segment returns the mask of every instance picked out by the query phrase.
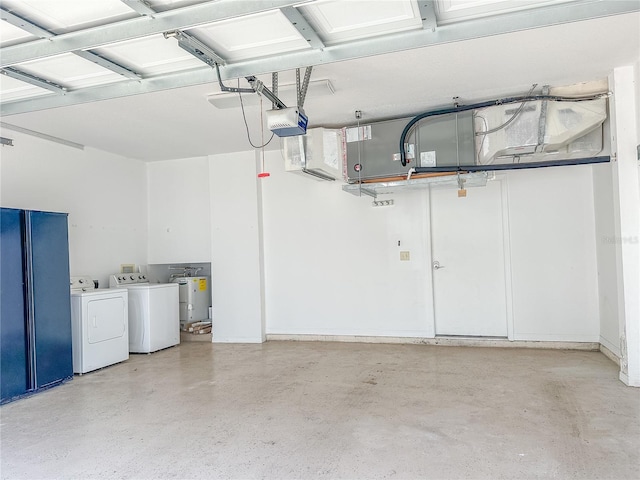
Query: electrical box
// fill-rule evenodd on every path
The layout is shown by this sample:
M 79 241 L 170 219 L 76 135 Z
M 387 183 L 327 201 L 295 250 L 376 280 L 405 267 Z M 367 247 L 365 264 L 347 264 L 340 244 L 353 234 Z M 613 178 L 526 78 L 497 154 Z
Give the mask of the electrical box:
M 471 111 L 467 111 L 427 117 L 419 122 L 407 137 L 404 145 L 407 165 L 401 166 L 399 142 L 403 130 L 413 117 L 404 118 L 345 128 L 343 133 L 346 145 L 347 165 L 347 181 L 353 183 L 362 180 L 406 176 L 411 167 L 432 167 L 468 165 L 475 165 L 475 140 L 473 128 L 473 115 Z

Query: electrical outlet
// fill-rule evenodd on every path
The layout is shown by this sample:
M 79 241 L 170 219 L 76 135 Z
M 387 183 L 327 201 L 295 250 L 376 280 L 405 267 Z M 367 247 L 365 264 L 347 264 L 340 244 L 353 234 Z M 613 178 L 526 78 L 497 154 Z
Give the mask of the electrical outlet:
M 410 261 L 410 252 L 408 251 L 400 251 L 400 261 Z

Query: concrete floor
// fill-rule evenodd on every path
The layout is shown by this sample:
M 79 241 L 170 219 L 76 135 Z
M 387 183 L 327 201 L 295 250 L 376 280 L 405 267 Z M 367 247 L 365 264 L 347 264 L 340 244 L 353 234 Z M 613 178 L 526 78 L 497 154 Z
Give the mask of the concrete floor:
M 617 366 L 598 352 L 308 342 L 270 342 L 260 345 L 232 345 L 189 343 L 149 355 L 135 355 L 127 362 L 76 378 L 72 382 L 1 407 L 1 478 L 155 478 L 286 479 L 294 478 L 501 479 L 550 478 L 637 479 L 640 475 L 640 390 L 627 387 L 617 380 Z

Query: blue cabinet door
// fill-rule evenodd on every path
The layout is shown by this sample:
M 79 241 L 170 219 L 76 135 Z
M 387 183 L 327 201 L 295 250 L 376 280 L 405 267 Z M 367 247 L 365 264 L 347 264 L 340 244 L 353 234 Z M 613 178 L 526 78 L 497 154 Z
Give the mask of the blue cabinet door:
M 23 260 L 23 244 L 22 221 L 23 212 L 19 210 L 2 208 L 0 215 L 0 394 L 2 401 L 24 394 L 29 388 L 27 372 L 27 347 L 24 287 Z
M 40 388 L 73 377 L 71 318 L 69 282 L 69 260 L 67 214 L 46 212 L 27 211 L 27 226 L 30 256 L 29 263 L 29 279 L 32 302 L 32 312 L 34 351 L 35 388 Z

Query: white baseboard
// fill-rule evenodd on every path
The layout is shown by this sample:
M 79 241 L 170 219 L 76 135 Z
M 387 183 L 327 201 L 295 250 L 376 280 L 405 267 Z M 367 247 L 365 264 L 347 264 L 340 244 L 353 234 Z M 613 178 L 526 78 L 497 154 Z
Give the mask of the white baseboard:
M 601 343 L 600 346 L 600 350 L 603 354 L 617 365 L 620 366 L 620 359 L 617 354 L 611 351 L 608 347 Z
M 316 341 L 339 342 L 366 343 L 405 344 L 437 345 L 448 346 L 487 347 L 531 348 L 542 349 L 555 349 L 597 351 L 601 348 L 599 342 L 538 341 L 509 341 L 508 339 L 496 338 L 460 337 L 438 337 L 434 338 L 416 337 L 391 337 L 347 335 L 316 335 L 308 334 L 302 335 L 268 334 L 267 341 Z
M 225 337 L 221 338 L 214 335 L 211 343 L 237 343 L 235 344 L 250 343 L 254 344 L 259 343 L 264 343 L 265 339 L 258 337 Z

